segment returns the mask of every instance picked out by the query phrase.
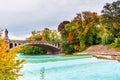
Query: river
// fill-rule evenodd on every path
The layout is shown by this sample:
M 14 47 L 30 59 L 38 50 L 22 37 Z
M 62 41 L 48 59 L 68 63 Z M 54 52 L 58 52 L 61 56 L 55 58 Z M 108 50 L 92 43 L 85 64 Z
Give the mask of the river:
M 19 55 L 19 58 L 22 59 L 26 59 L 26 63 L 24 64 L 24 68 L 19 72 L 23 74 L 23 76 L 19 77 L 19 79 L 17 80 L 120 80 L 120 62 L 113 60 L 107 60 L 97 59 L 93 57 L 89 56 L 67 56 L 69 57 L 59 56 L 46 55 L 44 56 L 31 56 Z M 43 78 L 45 79 L 42 79 Z

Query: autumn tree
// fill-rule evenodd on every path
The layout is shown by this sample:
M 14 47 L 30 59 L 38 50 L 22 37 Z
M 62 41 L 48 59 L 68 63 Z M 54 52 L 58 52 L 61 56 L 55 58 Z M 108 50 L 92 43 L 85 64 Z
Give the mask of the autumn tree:
M 61 32 L 63 31 L 66 24 L 71 22 L 68 21 L 65 21 L 61 22 L 58 26 L 58 31 Z
M 69 21 L 65 21 L 61 22 L 58 26 L 58 31 L 60 32 L 61 36 L 61 41 L 64 42 L 65 41 L 66 42 L 68 34 L 65 29 L 65 25 L 71 22 Z
M 35 31 L 35 30 L 31 32 L 31 36 L 25 39 L 28 40 L 36 40 L 41 41 L 42 39 L 41 31 Z
M 16 56 L 17 52 L 21 49 L 19 48 L 12 49 L 8 51 L 6 50 L 7 48 L 7 41 L 3 40 L 0 36 L 0 80 L 15 80 L 20 76 L 19 72 L 22 67 L 22 63 L 25 61 L 23 60 L 16 59 Z
M 52 30 L 54 31 L 51 31 L 50 37 L 50 41 L 55 41 L 59 42 L 60 40 L 60 35 L 57 30 Z
M 97 33 L 99 32 L 98 29 L 99 22 L 101 21 L 101 16 L 97 15 L 98 14 L 94 12 L 84 11 L 86 12 L 78 13 L 77 15 L 72 21 L 64 25 L 64 27 L 63 27 L 61 36 L 62 36 L 63 45 L 66 45 L 66 43 L 68 47 L 65 48 L 71 47 L 72 51 L 73 49 L 75 53 L 75 51 L 80 51 L 84 50 L 86 46 L 96 44 L 99 42 L 97 40 L 99 36 L 98 35 Z M 68 50 L 70 49 L 65 49 Z
M 50 36 L 51 30 L 48 28 L 44 28 L 44 30 L 40 31 L 35 31 L 35 30 L 30 33 L 33 34 L 29 37 L 25 39 L 29 40 L 33 40 L 44 41 L 50 41 Z
M 99 30 L 98 29 L 98 25 L 100 25 L 101 20 L 101 16 L 97 15 L 97 13 L 95 12 L 89 12 L 87 11 L 82 13 L 83 17 L 83 26 L 84 28 L 83 33 L 86 39 L 86 43 L 87 45 L 98 44 L 99 40 L 98 42 L 99 35 L 98 34 Z
M 63 21 L 58 25 L 58 30 L 60 32 L 61 35 L 61 40 L 60 41 L 62 46 L 62 52 L 65 52 L 65 53 L 72 53 L 73 51 L 71 47 L 71 44 L 70 44 L 72 41 L 71 33 L 69 33 L 68 31 L 65 30 L 65 26 L 70 23 L 70 21 Z M 68 41 L 70 41 L 68 42 Z M 69 43 L 70 42 L 70 43 Z
M 51 30 L 48 28 L 44 28 L 43 32 L 42 30 L 42 36 L 41 34 L 42 38 L 42 41 L 49 41 L 50 40 L 50 36 Z

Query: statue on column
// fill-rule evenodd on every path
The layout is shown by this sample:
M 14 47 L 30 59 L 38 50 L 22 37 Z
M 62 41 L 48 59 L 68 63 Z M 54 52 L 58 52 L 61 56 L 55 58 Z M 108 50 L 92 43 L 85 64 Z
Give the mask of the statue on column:
M 5 29 L 5 39 L 8 40 L 8 31 L 9 30 Z

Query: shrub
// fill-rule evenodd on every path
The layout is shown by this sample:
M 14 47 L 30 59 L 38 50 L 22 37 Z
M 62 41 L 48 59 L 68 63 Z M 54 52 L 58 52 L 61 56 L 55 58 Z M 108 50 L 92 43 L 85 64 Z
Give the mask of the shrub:
M 70 44 L 68 43 L 64 43 L 62 46 L 63 50 L 64 48 L 63 52 L 67 54 L 72 54 L 73 53 L 73 49 L 72 49 Z
M 80 42 L 80 46 L 79 51 L 83 51 L 86 47 L 85 42 L 86 41 L 82 40 Z
M 102 37 L 102 44 L 106 45 L 104 44 L 110 44 L 114 42 L 114 35 L 113 34 L 105 33 L 104 33 Z
M 115 48 L 116 47 L 120 47 L 120 38 L 115 38 L 114 43 Z
M 27 55 L 42 55 L 47 53 L 48 52 L 44 49 L 36 46 L 23 46 L 21 51 L 19 52 Z

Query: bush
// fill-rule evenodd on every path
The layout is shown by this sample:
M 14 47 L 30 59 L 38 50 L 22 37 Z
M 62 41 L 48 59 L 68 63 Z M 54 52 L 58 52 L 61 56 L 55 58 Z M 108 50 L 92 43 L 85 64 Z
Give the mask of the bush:
M 116 47 L 120 47 L 120 38 L 115 38 L 114 43 L 115 48 Z
M 110 44 L 114 42 L 114 35 L 113 34 L 105 33 L 104 33 L 102 37 L 102 44 L 105 45 L 106 44 Z
M 79 51 L 83 51 L 86 47 L 85 42 L 86 41 L 82 40 L 80 42 L 80 46 Z
M 120 52 L 120 38 L 115 38 L 114 43 L 113 42 L 110 46 L 110 48 L 113 47 L 117 50 L 116 51 Z
M 47 51 L 46 50 L 36 46 L 23 46 L 21 51 L 19 52 L 27 55 L 42 55 L 47 53 Z
M 70 44 L 68 43 L 64 43 L 62 46 L 63 50 L 64 48 L 63 52 L 67 54 L 72 54 L 73 53 L 73 49 L 72 49 Z

